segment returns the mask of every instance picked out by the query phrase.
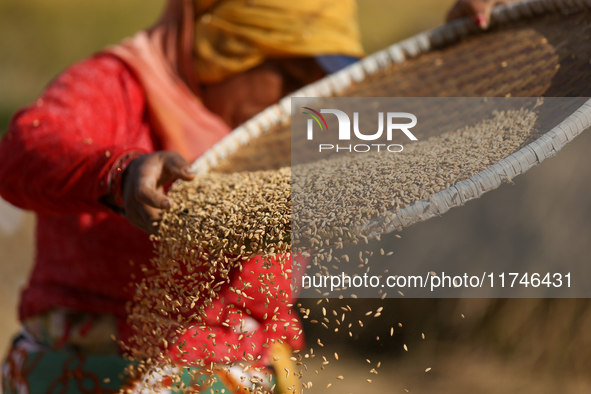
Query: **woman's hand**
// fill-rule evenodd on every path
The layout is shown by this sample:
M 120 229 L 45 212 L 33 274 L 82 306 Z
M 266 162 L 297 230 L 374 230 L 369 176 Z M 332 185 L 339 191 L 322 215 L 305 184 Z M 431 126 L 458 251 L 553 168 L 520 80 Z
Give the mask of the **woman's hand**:
M 510 2 L 512 0 L 457 0 L 457 1 L 447 15 L 447 21 L 449 21 L 464 17 L 470 17 L 478 27 L 484 30 L 488 28 L 490 21 L 490 15 L 493 7 Z
M 190 180 L 194 178 L 194 174 L 190 171 L 190 164 L 179 154 L 175 152 L 160 151 L 148 155 L 142 156 L 133 160 L 126 169 L 123 178 L 122 188 L 124 203 L 125 215 L 131 224 L 151 234 L 157 234 L 158 224 L 162 217 L 163 210 L 169 210 L 172 206 L 172 200 L 164 194 L 164 185 L 177 179 Z

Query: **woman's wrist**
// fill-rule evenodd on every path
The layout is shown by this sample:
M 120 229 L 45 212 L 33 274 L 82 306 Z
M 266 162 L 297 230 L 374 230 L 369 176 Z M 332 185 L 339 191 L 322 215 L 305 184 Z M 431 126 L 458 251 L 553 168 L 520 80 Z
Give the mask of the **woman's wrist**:
M 142 151 L 128 151 L 122 155 L 115 163 L 107 175 L 108 194 L 100 200 L 111 209 L 117 213 L 124 214 L 125 210 L 124 207 L 125 207 L 123 195 L 123 188 L 126 172 L 125 170 L 128 168 L 131 162 L 139 157 L 144 156 L 146 153 Z

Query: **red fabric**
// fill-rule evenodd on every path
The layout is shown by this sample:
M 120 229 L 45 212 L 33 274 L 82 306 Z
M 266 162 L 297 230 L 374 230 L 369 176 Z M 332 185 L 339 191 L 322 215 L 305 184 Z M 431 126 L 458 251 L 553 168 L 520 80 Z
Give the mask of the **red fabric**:
M 233 287 L 242 289 L 245 283 L 253 284 L 253 286 L 245 290 L 239 295 L 227 286 L 222 289 L 211 307 L 206 309 L 205 329 L 194 328 L 181 337 L 179 342 L 184 341 L 186 350 L 193 349 L 187 354 L 178 355 L 178 350 L 171 350 L 171 357 L 182 362 L 190 361 L 209 360 L 224 363 L 239 361 L 244 357 L 255 359 L 260 356 L 261 365 L 269 365 L 267 350 L 276 340 L 282 340 L 297 349 L 303 346 L 304 338 L 299 316 L 287 305 L 292 301 L 290 291 L 290 280 L 283 277 L 280 263 L 273 261 L 268 269 L 262 269 L 263 262 L 259 259 L 252 259 L 243 264 L 242 272 L 234 272 L 231 281 Z M 249 318 L 257 322 L 260 327 L 256 329 L 244 327 L 249 336 L 239 341 L 240 327 Z M 219 322 L 227 322 L 231 327 L 224 326 Z M 255 286 L 260 282 L 265 286 Z
M 95 313 L 112 313 L 117 316 L 121 338 L 125 339 L 130 333 L 126 320 L 125 304 L 133 297 L 132 281 L 137 282 L 142 276 L 141 265 L 147 266 L 152 255 L 153 246 L 147 235 L 129 224 L 126 219 L 110 210 L 97 200 L 107 193 L 109 174 L 122 156 L 132 151 L 151 153 L 161 148 L 151 128 L 146 113 L 146 98 L 138 82 L 125 63 L 112 55 L 102 54 L 72 66 L 51 84 L 36 103 L 21 110 L 14 116 L 7 133 L 0 144 L 0 195 L 14 205 L 37 212 L 36 261 L 29 283 L 22 293 L 19 318 L 24 319 L 56 307 L 62 307 Z M 264 300 L 260 294 L 252 301 L 247 301 L 245 307 L 255 312 Z M 278 331 L 257 336 L 257 342 L 286 335 Z M 291 308 L 283 307 L 278 317 L 290 321 L 297 316 L 289 314 Z M 218 340 L 219 354 L 227 355 L 227 347 Z M 238 340 L 226 329 L 229 342 Z M 290 341 L 294 347 L 301 347 L 300 340 Z M 199 335 L 191 341 L 206 343 Z M 285 290 L 290 284 L 286 282 L 281 284 Z M 248 338 L 248 347 L 254 338 Z M 256 348 L 261 349 L 262 341 Z

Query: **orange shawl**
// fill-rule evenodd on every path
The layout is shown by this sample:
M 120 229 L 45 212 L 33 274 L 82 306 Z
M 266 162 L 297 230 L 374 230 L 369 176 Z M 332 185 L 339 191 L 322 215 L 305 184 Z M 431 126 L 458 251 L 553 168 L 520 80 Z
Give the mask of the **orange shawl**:
M 192 61 L 193 33 L 194 16 L 192 0 L 171 0 L 168 4 L 165 13 L 158 23 L 151 28 L 143 31 L 115 46 L 107 48 L 107 52 L 116 55 L 128 65 L 137 77 L 145 92 L 150 122 L 164 149 L 178 152 L 191 163 L 231 131 L 230 127 L 218 116 L 207 109 L 198 97 L 199 85 L 193 80 Z

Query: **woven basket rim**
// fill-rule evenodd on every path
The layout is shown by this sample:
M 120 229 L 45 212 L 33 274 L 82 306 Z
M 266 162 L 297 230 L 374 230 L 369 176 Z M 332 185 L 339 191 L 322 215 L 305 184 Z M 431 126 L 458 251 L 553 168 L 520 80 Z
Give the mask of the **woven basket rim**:
M 354 83 L 358 83 L 392 64 L 401 63 L 427 52 L 450 45 L 465 37 L 482 32 L 468 17 L 449 22 L 433 29 L 412 36 L 364 58 L 358 62 L 305 87 L 280 100 L 235 129 L 197 159 L 192 165 L 193 171 L 198 175 L 203 174 L 215 169 L 219 163 L 250 142 L 272 131 L 274 127 L 291 122 L 291 97 L 327 97 L 335 95 L 350 87 Z M 497 7 L 493 11 L 491 15 L 490 27 L 502 24 L 516 23 L 524 19 L 560 12 L 571 12 L 591 7 L 591 0 L 527 0 L 521 2 L 511 3 Z
M 496 189 L 504 182 L 511 182 L 513 178 L 524 173 L 531 168 L 539 164 L 546 159 L 555 155 L 567 144 L 584 131 L 591 127 L 591 99 L 588 99 L 582 106 L 556 126 L 531 143 L 475 175 L 432 195 L 428 198 L 412 203 L 398 212 L 390 211 L 396 215 L 390 218 L 387 225 L 384 217 L 374 218 L 359 231 L 369 238 L 417 223 L 443 214 L 452 208 L 461 206 L 471 200 L 479 198 L 485 193 Z
M 198 176 L 213 170 L 222 161 L 250 142 L 272 131 L 274 127 L 289 123 L 291 114 L 291 97 L 329 97 L 337 94 L 394 63 L 402 63 L 419 55 L 452 44 L 465 37 L 481 32 L 470 19 L 465 18 L 451 22 L 408 38 L 373 54 L 346 68 L 301 89 L 260 113 L 236 129 L 194 162 L 192 168 Z M 558 125 L 518 151 L 475 175 L 425 199 L 413 203 L 397 212 L 394 218 L 386 225 L 383 217 L 372 219 L 360 232 L 371 238 L 442 214 L 499 187 L 503 181 L 510 180 L 555 154 L 578 135 L 591 126 L 591 98 Z M 494 8 L 491 17 L 491 27 L 501 24 L 515 23 L 524 19 L 560 12 L 569 13 L 591 7 L 591 0 L 527 0 Z

